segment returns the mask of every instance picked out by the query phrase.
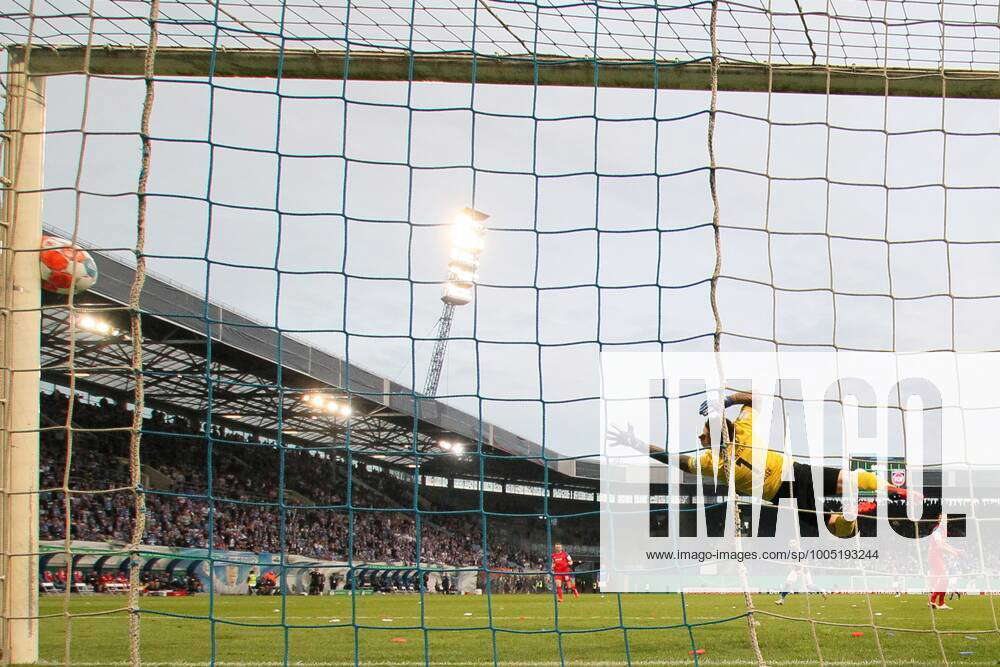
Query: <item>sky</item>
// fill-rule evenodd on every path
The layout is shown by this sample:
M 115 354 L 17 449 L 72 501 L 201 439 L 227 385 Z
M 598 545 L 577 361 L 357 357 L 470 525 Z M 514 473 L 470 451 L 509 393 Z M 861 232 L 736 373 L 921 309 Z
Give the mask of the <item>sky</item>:
M 186 79 L 158 81 L 152 123 L 153 147 L 146 249 L 150 271 L 196 291 L 404 385 L 422 387 L 431 352 L 434 327 L 441 310 L 439 281 L 445 280 L 450 222 L 458 209 L 470 205 L 490 215 L 475 304 L 457 310 L 451 343 L 439 388 L 450 403 L 487 419 L 568 456 L 595 453 L 599 445 L 599 354 L 603 347 L 710 351 L 714 326 L 708 288 L 715 262 L 707 146 L 708 94 L 700 92 L 440 84 L 299 81 Z M 721 93 L 715 137 L 723 258 L 719 297 L 724 349 L 746 351 L 788 346 L 840 346 L 874 350 L 992 350 L 1000 316 L 1000 251 L 995 230 L 1000 191 L 1000 108 L 995 101 Z M 86 114 L 82 106 L 84 78 L 67 76 L 48 79 L 45 222 L 69 230 L 79 216 L 79 237 L 101 248 L 134 247 L 143 84 L 134 80 L 91 79 Z

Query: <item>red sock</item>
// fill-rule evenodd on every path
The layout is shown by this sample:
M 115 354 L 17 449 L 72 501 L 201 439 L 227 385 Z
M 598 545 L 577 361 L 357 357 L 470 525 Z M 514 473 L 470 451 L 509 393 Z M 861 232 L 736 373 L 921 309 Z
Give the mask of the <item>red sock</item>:
M 579 593 L 577 589 L 575 588 L 573 588 L 573 593 L 575 598 L 579 598 Z

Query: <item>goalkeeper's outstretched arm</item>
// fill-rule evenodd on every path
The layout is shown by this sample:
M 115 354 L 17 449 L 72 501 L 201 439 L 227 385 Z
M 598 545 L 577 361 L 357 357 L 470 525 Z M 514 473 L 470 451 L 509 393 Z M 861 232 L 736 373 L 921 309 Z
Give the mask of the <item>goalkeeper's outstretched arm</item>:
M 643 451 L 644 447 L 635 434 L 632 425 L 628 425 L 627 430 L 613 425 L 607 432 L 607 438 L 610 444 L 629 446 L 639 452 Z M 645 448 L 649 456 L 658 462 L 668 464 L 668 456 L 665 449 L 650 442 Z M 680 463 L 682 468 L 692 472 L 697 465 L 697 458 L 689 455 L 680 454 Z
M 650 443 L 648 447 L 650 457 L 658 462 L 665 464 L 669 464 L 667 452 L 662 448 L 654 444 Z M 680 467 L 684 470 L 693 473 L 698 465 L 697 457 L 686 454 L 680 454 L 679 459 Z

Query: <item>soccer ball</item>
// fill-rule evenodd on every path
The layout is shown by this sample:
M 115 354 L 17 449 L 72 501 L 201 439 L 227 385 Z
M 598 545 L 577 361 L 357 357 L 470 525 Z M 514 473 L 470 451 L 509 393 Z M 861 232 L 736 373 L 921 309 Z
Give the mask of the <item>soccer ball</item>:
M 71 284 L 75 293 L 81 293 L 91 288 L 96 282 L 98 275 L 97 265 L 91 255 L 86 251 L 74 246 L 67 240 L 49 236 L 43 236 L 41 250 L 39 256 L 42 284 L 45 290 L 65 295 L 70 293 Z

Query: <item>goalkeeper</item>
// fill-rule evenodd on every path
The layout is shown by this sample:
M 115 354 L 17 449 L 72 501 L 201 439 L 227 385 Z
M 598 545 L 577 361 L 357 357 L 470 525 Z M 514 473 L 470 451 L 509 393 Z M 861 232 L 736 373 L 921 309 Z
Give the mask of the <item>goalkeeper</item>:
M 691 474 L 700 469 L 703 475 L 724 482 L 728 481 L 732 465 L 735 490 L 738 495 L 753 496 L 753 455 L 755 449 L 765 449 L 762 499 L 776 505 L 781 498 L 794 498 L 797 504 L 800 535 L 804 537 L 818 537 L 818 527 L 813 475 L 814 466 L 798 462 L 792 462 L 792 482 L 781 480 L 786 457 L 782 453 L 769 449 L 753 437 L 752 395 L 747 392 L 736 392 L 725 398 L 725 407 L 742 406 L 735 421 L 724 418 L 724 446 L 717 457 L 711 450 L 710 420 L 706 421 L 699 439 L 704 452 L 698 456 L 680 454 L 680 467 Z M 891 499 L 906 498 L 905 489 L 886 484 L 870 471 L 854 470 L 858 490 L 874 491 L 881 487 L 886 489 Z M 840 537 L 849 537 L 857 533 L 857 521 L 848 521 L 840 512 L 824 511 L 823 516 L 831 533 Z M 842 495 L 845 472 L 841 468 L 821 467 L 825 495 Z M 650 456 L 663 463 L 667 463 L 665 451 L 650 443 L 649 448 Z M 858 514 L 873 514 L 875 509 L 875 502 L 863 501 L 858 503 Z M 635 437 L 619 430 L 609 435 L 616 441 L 623 442 L 622 437 Z M 707 400 L 701 404 L 699 413 L 707 417 L 709 406 Z

